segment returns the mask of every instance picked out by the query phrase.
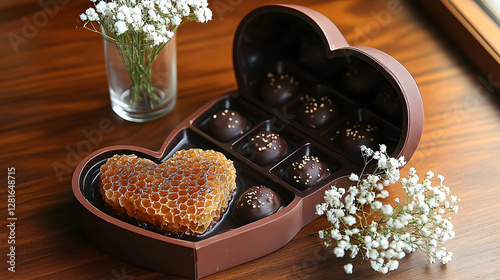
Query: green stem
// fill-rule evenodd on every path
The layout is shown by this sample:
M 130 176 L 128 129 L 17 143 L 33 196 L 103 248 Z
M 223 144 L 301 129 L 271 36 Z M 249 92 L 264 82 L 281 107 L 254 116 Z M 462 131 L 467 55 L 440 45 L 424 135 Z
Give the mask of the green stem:
M 116 41 L 116 46 L 119 54 L 126 68 L 132 83 L 130 95 L 130 103 L 132 106 L 142 99 L 152 108 L 161 102 L 161 98 L 155 94 L 152 82 L 152 66 L 154 61 L 158 56 L 160 52 L 167 44 L 162 44 L 158 46 L 149 46 L 142 44 L 144 38 L 137 36 L 133 36 L 126 38 L 119 36 Z M 132 43 L 125 42 L 123 41 L 129 41 Z

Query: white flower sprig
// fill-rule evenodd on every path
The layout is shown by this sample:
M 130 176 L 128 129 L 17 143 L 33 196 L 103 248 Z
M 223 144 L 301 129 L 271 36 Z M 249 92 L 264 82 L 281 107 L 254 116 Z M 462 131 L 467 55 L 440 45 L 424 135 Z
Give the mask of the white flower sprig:
M 343 257 L 346 253 L 353 259 L 360 253 L 363 260 L 369 260 L 374 270 L 383 273 L 397 269 L 399 265 L 399 261 L 408 253 L 418 250 L 426 252 L 431 263 L 439 261 L 444 265 L 450 261 L 452 254 L 442 244 L 455 236 L 450 218 L 443 217 L 449 213 L 457 213 L 459 207 L 455 205 L 459 200 L 456 196 L 449 196 L 450 188 L 443 185 L 444 176 L 438 175 L 439 185 L 433 187 L 431 181 L 434 175 L 430 170 L 425 176 L 424 180 L 420 183 L 415 169 L 411 168 L 407 177 L 400 180 L 407 197 L 403 201 L 398 198 L 394 198 L 394 204 L 388 203 L 389 192 L 385 188 L 399 180 L 400 176 L 399 169 L 405 165 L 404 156 L 397 159 L 388 156 L 385 145 L 380 145 L 380 151 L 374 151 L 364 146 L 360 146 L 365 165 L 360 175 L 351 174 L 349 178 L 354 184 L 347 189 L 333 186 L 325 192 L 325 202 L 316 206 L 316 214 L 325 216 L 332 226 L 318 232 L 320 238 L 324 240 L 324 245 L 332 249 L 334 254 L 338 257 Z M 372 160 L 376 160 L 377 164 L 373 173 L 369 174 L 363 173 Z M 348 274 L 352 273 L 353 265 L 350 263 L 343 267 Z
M 178 27 L 186 20 L 191 21 L 193 20 L 204 23 L 212 19 L 212 12 L 208 7 L 208 2 L 205 0 L 121 0 L 105 1 L 89 0 L 94 3 L 94 7 L 88 8 L 85 12 L 80 15 L 80 19 L 85 22 L 83 26 L 85 28 L 121 42 L 140 44 L 148 43 L 154 46 L 158 46 L 167 43 L 174 35 Z M 96 22 L 101 26 L 102 32 L 91 23 Z
M 212 12 L 208 7 L 207 0 L 96 0 L 89 0 L 95 4 L 81 14 L 80 18 L 84 23 L 83 27 L 89 30 L 100 34 L 104 37 L 115 42 L 118 51 L 131 79 L 130 99 L 129 103 L 133 105 L 141 99 L 152 108 L 161 105 L 162 100 L 154 91 L 151 79 L 151 71 L 153 62 L 160 52 L 173 37 L 179 26 L 186 21 L 196 21 L 204 23 L 212 19 Z M 94 26 L 94 22 L 98 23 L 98 27 Z

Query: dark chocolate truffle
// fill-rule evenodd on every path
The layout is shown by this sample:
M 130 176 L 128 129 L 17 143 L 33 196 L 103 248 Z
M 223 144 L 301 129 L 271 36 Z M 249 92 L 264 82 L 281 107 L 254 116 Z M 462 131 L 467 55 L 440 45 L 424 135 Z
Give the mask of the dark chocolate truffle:
M 318 159 L 317 157 L 306 155 L 294 162 L 292 164 L 288 171 L 288 178 L 295 186 L 302 187 L 308 187 L 312 186 L 316 183 L 330 175 L 330 172 L 327 165 Z
M 272 163 L 287 153 L 287 149 L 288 147 L 286 142 L 279 134 L 271 132 L 263 132 L 251 138 L 248 146 L 248 150 L 251 154 L 250 159 L 258 164 L 264 165 Z
M 331 100 L 326 96 L 320 97 L 310 97 L 308 94 L 300 98 L 302 102 L 303 102 L 299 108 L 298 115 L 298 120 L 302 123 L 310 127 L 315 129 L 320 128 L 327 124 L 332 120 L 336 113 L 336 111 L 333 105 Z
M 351 93 L 356 95 L 361 94 L 368 93 L 375 85 L 381 77 L 374 67 L 365 62 L 358 61 L 360 62 L 354 62 L 349 65 L 348 70 L 344 74 L 342 78 L 342 84 L 343 88 L 347 90 Z
M 238 200 L 235 207 L 234 213 L 236 218 L 242 222 L 249 223 L 260 219 L 268 216 L 278 211 L 281 206 L 281 199 L 278 194 L 269 188 L 262 186 L 254 186 L 244 192 Z
M 378 92 L 373 103 L 374 108 L 381 114 L 387 117 L 392 121 L 396 122 L 400 122 L 403 118 L 402 106 L 399 97 L 395 91 L 387 88 L 381 88 Z
M 298 83 L 293 77 L 286 74 L 279 75 L 275 75 L 271 73 L 267 73 L 267 78 L 264 83 L 262 87 L 261 96 L 263 100 L 271 105 L 279 105 L 285 102 L 291 98 L 296 92 L 298 88 Z
M 236 111 L 229 109 L 225 109 L 218 112 L 212 116 L 208 123 L 208 133 L 212 136 L 218 140 L 222 142 L 227 142 L 243 134 L 249 125 L 249 122 L 246 118 Z
M 338 137 L 338 142 L 347 152 L 351 154 L 356 155 L 361 153 L 360 146 L 364 145 L 369 148 L 374 149 L 378 149 L 380 136 L 379 135 L 379 130 L 376 125 L 366 124 L 358 122 L 348 123 L 343 130 L 337 131 Z

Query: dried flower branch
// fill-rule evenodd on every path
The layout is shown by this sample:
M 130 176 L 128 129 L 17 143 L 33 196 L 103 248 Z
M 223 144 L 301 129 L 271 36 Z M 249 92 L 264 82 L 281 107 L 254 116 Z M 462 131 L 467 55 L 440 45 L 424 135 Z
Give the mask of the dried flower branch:
M 400 261 L 408 253 L 418 250 L 426 252 L 431 263 L 439 261 L 444 265 L 450 261 L 452 254 L 442 244 L 455 236 L 451 219 L 442 217 L 449 213 L 457 213 L 459 207 L 455 205 L 459 200 L 456 196 L 449 196 L 451 190 L 443 184 L 444 176 L 438 175 L 439 185 L 433 187 L 431 181 L 434 175 L 430 170 L 425 176 L 424 180 L 420 183 L 415 169 L 411 168 L 407 177 L 400 180 L 406 195 L 405 200 L 394 199 L 395 204 L 385 203 L 390 194 L 385 188 L 397 182 L 400 178 L 400 168 L 406 164 L 403 156 L 397 159 L 388 156 L 385 145 L 380 145 L 380 151 L 374 151 L 364 146 L 360 146 L 365 165 L 360 175 L 351 174 L 349 178 L 354 184 L 347 189 L 333 186 L 325 192 L 325 202 L 316 206 L 316 214 L 321 215 L 325 214 L 332 226 L 318 232 L 320 238 L 324 240 L 325 246 L 331 248 L 337 257 L 343 257 L 346 253 L 353 259 L 360 253 L 363 260 L 369 260 L 374 270 L 383 273 L 397 269 Z M 378 161 L 375 170 L 372 174 L 364 174 L 366 168 L 373 160 Z M 353 267 L 350 263 L 343 267 L 347 273 L 352 273 Z

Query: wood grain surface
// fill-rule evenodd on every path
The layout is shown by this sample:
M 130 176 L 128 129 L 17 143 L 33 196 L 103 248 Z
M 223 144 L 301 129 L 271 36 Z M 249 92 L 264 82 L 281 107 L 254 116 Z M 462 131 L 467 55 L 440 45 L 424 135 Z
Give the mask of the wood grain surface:
M 0 5 L 0 152 L 1 163 L 0 224 L 0 279 L 179 279 L 120 261 L 102 252 L 85 238 L 76 219 L 71 188 L 71 178 L 74 168 L 83 157 L 100 148 L 118 144 L 134 145 L 157 150 L 175 126 L 212 98 L 237 88 L 232 63 L 232 40 L 237 26 L 243 16 L 258 6 L 274 3 L 270 1 L 215 0 L 210 2 L 215 18 L 207 24 L 187 23 L 178 31 L 178 101 L 174 110 L 165 118 L 146 124 L 136 124 L 122 120 L 112 112 L 107 89 L 102 42 L 98 35 L 76 27 L 82 25 L 77 16 L 92 4 L 86 0 L 1 0 Z M 204 279 L 381 279 L 500 279 L 500 171 L 500 101 L 491 86 L 500 82 L 500 77 L 483 77 L 427 18 L 407 0 L 351 0 L 339 1 L 314 0 L 309 1 L 282 1 L 307 6 L 324 14 L 338 26 L 350 44 L 375 47 L 393 56 L 409 69 L 421 89 L 425 110 L 425 122 L 422 140 L 415 154 L 403 172 L 413 165 L 422 175 L 429 170 L 444 175 L 453 194 L 461 198 L 459 213 L 453 217 L 457 237 L 447 242 L 447 247 L 454 253 L 452 262 L 445 266 L 429 264 L 426 255 L 420 252 L 412 253 L 400 262 L 399 269 L 384 275 L 372 271 L 369 264 L 356 259 L 354 273 L 346 277 L 342 266 L 352 260 L 345 258 L 339 259 L 325 250 L 316 236 L 308 234 L 328 226 L 325 218 L 319 218 L 302 229 L 291 242 L 281 249 L 264 257 L 210 276 Z M 16 272 L 8 272 L 9 245 L 7 176 L 9 167 L 15 167 L 15 225 L 15 248 Z M 400 195 L 403 191 L 395 185 L 390 195 Z

